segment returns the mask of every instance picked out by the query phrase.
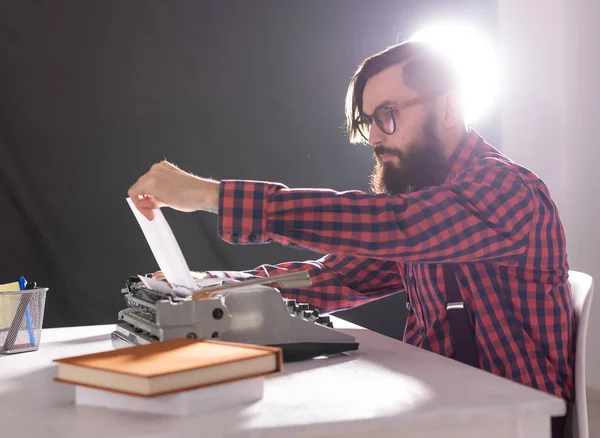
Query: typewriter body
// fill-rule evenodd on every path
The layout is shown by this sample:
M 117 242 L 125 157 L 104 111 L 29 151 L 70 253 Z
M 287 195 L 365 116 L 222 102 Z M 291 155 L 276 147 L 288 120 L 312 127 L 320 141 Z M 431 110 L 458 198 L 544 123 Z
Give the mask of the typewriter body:
M 163 287 L 148 288 L 148 282 L 139 277 L 131 277 L 122 291 L 127 306 L 118 313 L 118 320 L 112 339 L 115 348 L 144 344 L 178 338 L 213 338 L 227 341 L 280 347 L 283 352 L 283 359 L 287 362 L 340 353 L 357 349 L 359 345 L 354 337 L 335 330 L 328 316 L 320 316 L 318 311 L 309 309 L 309 305 L 284 298 L 278 288 L 266 285 L 275 282 L 275 278 L 244 280 L 214 279 L 191 294 L 179 294 L 169 289 L 165 281 Z M 300 275 L 302 280 L 311 282 L 306 273 L 295 273 L 288 279 L 297 281 Z

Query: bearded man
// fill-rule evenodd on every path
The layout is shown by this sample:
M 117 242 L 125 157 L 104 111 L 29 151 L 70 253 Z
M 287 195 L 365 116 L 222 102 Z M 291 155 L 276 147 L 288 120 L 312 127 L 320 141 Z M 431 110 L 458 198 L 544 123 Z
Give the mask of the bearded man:
M 151 221 L 154 208 L 168 207 L 187 212 L 202 210 L 218 213 L 218 235 L 231 244 L 260 244 L 275 242 L 325 254 L 321 259 L 261 266 L 245 271 L 205 271 L 204 276 L 241 279 L 307 270 L 314 284 L 310 288 L 283 290 L 284 296 L 306 302 L 323 314 L 349 308 L 398 292 L 406 292 L 408 313 L 403 341 L 562 398 L 572 404 L 574 388 L 574 316 L 569 285 L 565 235 L 557 209 L 545 184 L 531 171 L 511 161 L 466 125 L 457 76 L 450 61 L 424 43 L 409 41 L 391 47 L 362 61 L 349 85 L 346 102 L 347 127 L 351 142 L 366 142 L 374 148 L 375 166 L 370 182 L 373 193 L 319 189 L 292 189 L 277 183 L 237 180 L 216 181 L 187 173 L 167 162 L 157 163 L 130 188 L 129 194 L 139 210 Z M 553 436 L 562 436 L 563 417 L 553 419 Z

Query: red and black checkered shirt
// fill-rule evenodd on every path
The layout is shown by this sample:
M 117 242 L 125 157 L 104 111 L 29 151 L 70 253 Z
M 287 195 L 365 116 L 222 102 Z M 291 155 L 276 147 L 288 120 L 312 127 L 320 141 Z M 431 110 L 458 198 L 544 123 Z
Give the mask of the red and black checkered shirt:
M 411 310 L 406 321 L 404 342 L 450 357 L 453 353 L 445 307 L 446 300 L 442 263 L 455 263 L 458 284 L 470 314 L 481 368 L 495 374 L 558 396 L 571 401 L 573 392 L 574 340 L 574 317 L 568 280 L 568 265 L 564 233 L 557 209 L 545 185 L 534 173 L 514 163 L 471 130 L 450 159 L 449 174 L 443 184 L 412 193 L 391 196 L 352 191 L 339 192 L 327 189 L 290 189 L 281 184 L 255 181 L 225 180 L 221 182 L 218 233 L 223 240 L 235 244 L 256 244 L 276 242 L 325 254 L 321 259 L 259 266 L 247 271 L 208 271 L 214 276 L 226 276 L 238 279 L 307 270 L 314 284 L 310 288 L 281 290 L 285 296 L 309 303 L 323 313 L 349 308 L 398 292 L 406 291 Z

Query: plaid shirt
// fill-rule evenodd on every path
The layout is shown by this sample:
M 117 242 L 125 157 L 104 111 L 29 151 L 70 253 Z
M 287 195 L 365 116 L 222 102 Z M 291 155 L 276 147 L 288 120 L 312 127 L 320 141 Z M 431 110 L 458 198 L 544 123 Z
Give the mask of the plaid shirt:
M 326 254 L 318 260 L 265 264 L 247 271 L 207 271 L 212 275 L 239 279 L 308 270 L 314 286 L 304 289 L 281 289 L 284 296 L 308 303 L 323 313 L 350 308 L 397 292 L 406 291 L 409 310 L 405 329 L 404 342 L 450 357 L 453 353 L 445 307 L 446 300 L 442 263 L 455 263 L 458 284 L 471 318 L 481 369 L 569 400 L 573 393 L 574 344 L 574 317 L 568 280 L 568 266 L 564 233 L 557 210 L 544 183 L 530 171 L 512 162 L 471 130 L 449 161 L 449 172 L 444 184 L 408 194 L 389 196 L 353 191 L 338 192 L 326 189 L 290 189 L 281 184 L 255 181 L 222 180 L 220 194 L 218 232 L 221 239 L 233 244 L 260 244 L 274 242 Z

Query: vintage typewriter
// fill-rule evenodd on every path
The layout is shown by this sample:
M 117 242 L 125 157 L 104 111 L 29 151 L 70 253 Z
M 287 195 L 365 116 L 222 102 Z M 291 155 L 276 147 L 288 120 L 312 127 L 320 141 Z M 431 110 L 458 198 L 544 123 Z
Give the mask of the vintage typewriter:
M 359 344 L 353 336 L 335 330 L 328 316 L 322 316 L 307 304 L 284 298 L 279 289 L 313 284 L 305 271 L 297 273 L 240 281 L 228 279 L 208 279 L 197 285 L 198 289 L 189 293 L 182 293 L 170 288 L 167 283 L 144 276 L 132 277 L 126 281 L 126 287 L 122 290 L 127 307 L 119 312 L 116 329 L 112 334 L 113 347 L 118 348 L 178 338 L 214 338 L 227 341 L 280 347 L 283 351 L 283 360 L 288 362 L 335 354 L 357 349 Z M 278 288 L 268 285 L 277 284 Z

